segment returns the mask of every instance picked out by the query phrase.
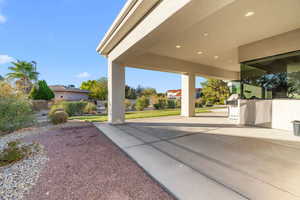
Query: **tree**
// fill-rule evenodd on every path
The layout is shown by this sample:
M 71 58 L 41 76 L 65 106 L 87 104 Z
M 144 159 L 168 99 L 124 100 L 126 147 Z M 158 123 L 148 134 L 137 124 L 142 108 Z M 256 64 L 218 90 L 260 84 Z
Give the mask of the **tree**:
M 157 94 L 156 89 L 148 87 L 149 88 L 144 88 L 142 92 L 142 95 L 145 96 L 150 97 L 148 96 L 156 95 Z
M 81 89 L 90 91 L 89 96 L 90 98 L 100 100 L 107 100 L 108 93 L 107 78 L 103 77 L 98 80 L 90 80 L 83 82 L 82 83 L 80 87 Z
M 127 85 L 125 87 L 125 98 L 128 99 L 136 99 L 137 98 L 136 89 L 133 88 Z
M 221 80 L 212 79 L 208 79 L 206 82 L 202 83 L 203 89 L 202 88 L 203 97 L 206 101 L 207 102 L 214 104 L 224 104 L 226 100 L 229 96 L 229 89 L 226 82 L 225 82 Z
M 29 95 L 30 98 L 36 100 L 49 100 L 53 99 L 55 95 L 54 95 L 53 91 L 49 88 L 45 80 L 40 80 L 42 81 L 38 81 L 38 84 L 32 87 L 32 89 Z
M 32 81 L 36 81 L 38 78 L 39 73 L 37 72 L 35 67 L 32 63 L 24 61 L 18 61 L 16 62 L 12 62 L 12 66 L 7 69 L 13 71 L 7 74 L 7 78 L 16 80 L 16 85 L 19 90 L 21 90 L 26 93 L 29 93 L 31 89 L 32 85 Z
M 136 89 L 136 93 L 137 97 L 139 97 L 143 96 L 143 92 L 144 88 L 140 85 L 138 85 Z
M 0 75 L 0 81 L 3 81 L 4 79 L 4 77 Z

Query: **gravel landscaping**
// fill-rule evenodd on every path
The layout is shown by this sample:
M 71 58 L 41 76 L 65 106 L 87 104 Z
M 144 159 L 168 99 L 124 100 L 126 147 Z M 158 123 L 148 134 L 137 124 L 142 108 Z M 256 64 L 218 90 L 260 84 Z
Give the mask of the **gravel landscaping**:
M 46 153 L 41 145 L 38 145 L 38 151 L 33 152 L 31 156 L 27 157 L 22 160 L 15 163 L 0 168 L 0 200 L 21 200 L 26 193 L 34 186 L 38 179 L 40 173 L 48 159 Z M 35 129 L 33 130 L 28 130 L 23 132 L 21 131 L 4 136 L 0 137 L 0 151 L 6 148 L 8 142 L 18 140 L 28 136 L 42 133 L 43 129 Z M 32 143 L 24 143 L 21 145 L 27 145 Z
M 25 197 L 25 199 L 35 200 L 48 199 L 46 200 L 70 199 L 74 200 L 78 199 L 91 200 L 97 199 L 102 200 L 155 200 L 159 199 L 170 200 L 175 199 L 165 191 L 152 179 L 134 162 L 129 158 L 102 133 L 90 123 L 81 123 L 81 126 L 75 127 L 66 127 L 50 130 L 43 134 L 27 137 L 25 141 L 36 141 L 44 146 L 48 156 L 49 160 L 41 173 L 37 183 Z
M 48 160 L 48 157 L 46 152 L 42 145 L 38 144 L 39 151 L 35 152 L 30 156 L 24 159 L 13 164 L 8 165 L 0 168 L 0 200 L 18 200 L 23 199 L 24 195 L 28 193 L 30 190 L 36 183 L 39 177 L 40 172 L 45 166 Z M 11 133 L 0 137 L 0 151 L 7 147 L 7 143 L 13 141 L 19 140 L 23 141 L 22 145 L 32 144 L 32 140 L 25 142 L 26 138 L 41 135 L 46 132 L 50 130 L 54 130 L 60 128 L 72 126 L 73 127 L 82 126 L 78 123 L 75 122 L 56 126 L 50 125 L 44 127 L 40 127 L 28 128 Z

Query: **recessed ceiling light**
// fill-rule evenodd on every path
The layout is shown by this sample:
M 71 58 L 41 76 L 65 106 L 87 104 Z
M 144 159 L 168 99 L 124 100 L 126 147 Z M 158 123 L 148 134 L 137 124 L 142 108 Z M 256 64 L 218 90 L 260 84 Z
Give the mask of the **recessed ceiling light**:
M 181 48 L 181 45 L 176 45 L 176 48 L 179 48 L 177 49 Z
M 203 36 L 206 37 L 210 34 L 207 33 L 203 33 Z
M 250 11 L 246 13 L 245 16 L 245 17 L 249 17 L 254 15 L 256 13 L 252 11 Z
M 214 56 L 214 59 L 218 59 L 220 57 L 218 56 Z
M 198 51 L 198 52 L 196 53 L 200 55 L 204 53 L 202 51 Z

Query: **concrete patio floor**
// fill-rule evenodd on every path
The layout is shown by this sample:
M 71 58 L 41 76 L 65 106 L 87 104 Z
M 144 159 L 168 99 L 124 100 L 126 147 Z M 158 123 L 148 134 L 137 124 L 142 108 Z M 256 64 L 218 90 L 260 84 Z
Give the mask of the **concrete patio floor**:
M 224 113 L 206 113 L 193 118 L 183 118 L 179 116 L 130 120 L 124 125 L 113 126 L 103 123 L 95 123 L 96 126 L 131 157 L 155 179 L 179 199 L 203 199 L 207 200 L 216 199 L 230 200 L 239 199 L 285 200 L 300 199 L 300 139 L 285 131 L 270 129 L 247 127 L 238 127 L 227 120 Z

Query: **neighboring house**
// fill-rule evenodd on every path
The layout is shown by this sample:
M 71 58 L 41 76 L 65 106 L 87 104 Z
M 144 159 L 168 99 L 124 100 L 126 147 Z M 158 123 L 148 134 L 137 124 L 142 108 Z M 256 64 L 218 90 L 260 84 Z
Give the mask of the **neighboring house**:
M 222 0 L 218 1 L 210 0 L 203 1 L 199 0 L 164 0 L 128 0 L 97 48 L 97 52 L 108 59 L 108 82 L 109 100 L 108 104 L 109 122 L 113 124 L 125 123 L 124 112 L 125 68 L 129 67 L 181 74 L 182 93 L 181 102 L 182 116 L 190 117 L 195 115 L 195 105 L 194 100 L 196 76 L 216 78 L 223 80 L 238 80 L 241 84 L 240 88 L 233 89 L 240 93 L 236 113 L 239 124 L 263 126 L 280 129 L 293 130 L 292 120 L 300 120 L 300 23 L 299 0 Z
M 167 98 L 170 99 L 181 99 L 182 94 L 182 90 L 180 89 L 176 89 L 178 90 L 169 90 L 165 93 L 167 93 Z M 195 91 L 195 98 L 197 99 L 201 97 L 202 93 L 202 89 L 200 88 L 196 88 Z
M 55 99 L 58 100 L 75 101 L 86 100 L 89 98 L 88 93 L 89 95 L 89 91 L 87 90 L 82 90 L 78 88 L 71 87 L 67 87 L 62 85 L 55 85 L 51 86 L 48 86 L 51 88 L 55 95 Z

